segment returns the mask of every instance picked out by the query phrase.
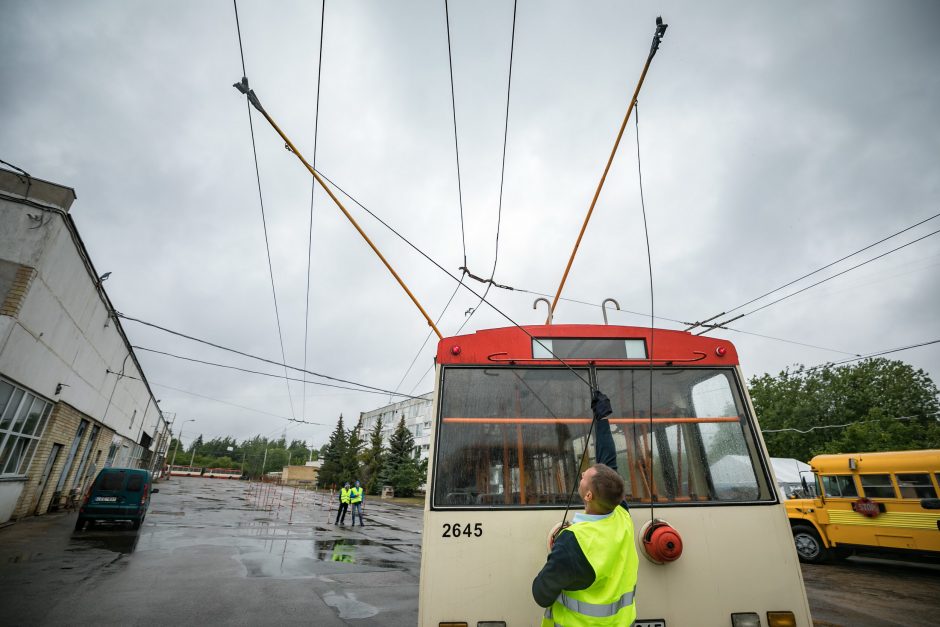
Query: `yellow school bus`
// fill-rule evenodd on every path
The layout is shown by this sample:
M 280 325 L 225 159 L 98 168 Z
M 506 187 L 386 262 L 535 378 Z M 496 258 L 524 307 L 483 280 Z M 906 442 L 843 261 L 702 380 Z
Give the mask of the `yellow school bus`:
M 810 460 L 815 486 L 804 480 L 804 498 L 785 501 L 797 551 L 801 560 L 808 563 L 821 563 L 846 557 L 856 551 L 892 553 L 896 555 L 940 557 L 940 450 L 820 455 Z

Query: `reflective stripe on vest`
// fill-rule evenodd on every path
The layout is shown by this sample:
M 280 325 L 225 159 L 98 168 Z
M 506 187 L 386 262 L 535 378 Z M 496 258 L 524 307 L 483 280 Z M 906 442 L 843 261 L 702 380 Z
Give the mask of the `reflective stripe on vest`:
M 602 618 L 614 615 L 622 609 L 633 604 L 635 593 L 635 587 L 634 589 L 622 595 L 620 599 L 614 602 L 605 604 L 595 604 L 571 598 L 562 592 L 556 600 L 570 610 L 577 613 L 591 617 Z

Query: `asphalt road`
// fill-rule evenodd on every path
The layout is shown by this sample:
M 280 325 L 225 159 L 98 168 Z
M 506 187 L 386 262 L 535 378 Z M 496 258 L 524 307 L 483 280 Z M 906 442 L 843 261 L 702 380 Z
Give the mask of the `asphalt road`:
M 367 498 L 365 527 L 332 525 L 336 505 L 326 495 L 236 481 L 195 478 L 177 478 L 161 484 L 140 532 L 121 526 L 100 526 L 74 533 L 75 512 L 29 518 L 0 530 L 0 625 L 284 625 L 413 627 L 417 622 L 422 510 Z M 839 564 L 802 567 L 814 623 L 820 627 L 931 626 L 940 625 L 940 565 L 857 558 Z
M 117 625 L 236 625 L 299 624 L 323 626 L 370 625 L 412 627 L 416 624 L 422 514 L 421 509 L 366 499 L 364 528 L 332 525 L 335 506 L 326 495 L 237 481 L 181 477 L 158 484 L 149 513 L 139 533 L 122 526 L 98 526 L 82 532 L 73 532 L 76 513 L 56 514 L 24 520 L 0 532 L 0 625 L 55 625 L 94 624 Z

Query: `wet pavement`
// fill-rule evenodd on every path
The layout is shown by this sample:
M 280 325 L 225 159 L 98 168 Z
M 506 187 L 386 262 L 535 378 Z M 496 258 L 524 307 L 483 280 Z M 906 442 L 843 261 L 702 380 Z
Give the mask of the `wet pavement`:
M 0 620 L 5 625 L 107 624 L 112 625 L 166 624 L 247 625 L 271 624 L 412 626 L 416 624 L 422 509 L 367 498 L 364 510 L 366 526 L 334 525 L 336 505 L 327 494 L 239 481 L 181 477 L 159 484 L 148 515 L 139 532 L 122 525 L 96 525 L 81 532 L 72 531 L 77 514 L 65 513 L 25 519 L 0 531 Z
M 840 562 L 818 565 L 802 564 L 802 572 L 814 622 L 817 627 L 933 627 L 940 623 L 940 563 L 914 562 L 864 557 L 852 557 Z

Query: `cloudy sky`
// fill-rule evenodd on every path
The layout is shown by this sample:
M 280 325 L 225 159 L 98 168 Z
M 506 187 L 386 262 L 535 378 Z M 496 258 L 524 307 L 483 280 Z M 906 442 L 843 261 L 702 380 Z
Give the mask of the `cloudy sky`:
M 670 26 L 639 97 L 639 142 L 659 327 L 675 328 L 722 313 L 940 212 L 940 9 L 935 2 L 664 3 L 519 1 L 517 7 L 507 0 L 449 2 L 460 185 L 459 192 L 444 1 L 326 1 L 317 115 L 320 3 L 238 1 L 247 76 L 265 107 L 310 161 L 324 174 L 455 275 L 465 261 L 473 274 L 490 277 L 517 290 L 491 289 L 488 299 L 522 325 L 542 323 L 545 307 L 533 312 L 534 293 L 554 293 L 649 50 L 657 14 Z M 119 312 L 277 362 L 281 352 L 265 239 L 266 226 L 286 363 L 331 376 L 412 394 L 431 391 L 434 341 L 418 311 L 320 188 L 311 199 L 311 177 L 260 116 L 252 113 L 265 222 L 262 218 L 246 101 L 231 85 L 243 76 L 232 1 L 70 2 L 0 0 L 0 157 L 40 178 L 75 188 L 78 198 L 71 212 Z M 749 313 L 717 334 L 736 343 L 747 376 L 940 340 L 940 240 L 936 218 L 732 314 Z M 184 435 L 281 435 L 322 445 L 340 413 L 349 418 L 386 404 L 390 397 L 291 382 L 260 376 L 141 351 L 137 354 L 164 410 L 188 421 Z M 609 313 L 611 324 L 648 325 L 650 292 L 639 188 L 636 130 L 631 121 L 564 291 L 555 322 L 601 323 L 600 301 L 614 297 L 625 311 Z M 444 310 L 457 284 L 349 200 L 347 205 L 435 319 L 445 335 L 509 324 L 485 304 L 463 289 Z M 128 337 L 140 347 L 283 376 L 279 369 L 126 320 Z M 892 354 L 940 379 L 940 343 Z M 760 311 L 756 308 L 924 236 L 929 237 Z M 291 416 L 324 426 L 287 422 Z

